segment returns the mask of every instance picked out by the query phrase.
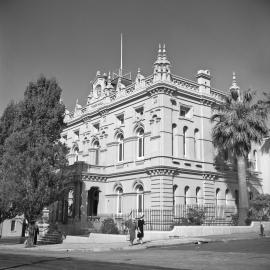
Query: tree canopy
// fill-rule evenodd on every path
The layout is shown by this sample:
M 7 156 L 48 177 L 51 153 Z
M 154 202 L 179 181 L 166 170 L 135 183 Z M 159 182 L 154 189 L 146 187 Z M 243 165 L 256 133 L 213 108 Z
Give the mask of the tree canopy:
M 250 152 L 252 143 L 261 143 L 263 139 L 268 133 L 268 129 L 265 121 L 267 117 L 267 111 L 261 104 L 261 102 L 254 102 L 256 93 L 249 90 L 243 93 L 242 97 L 232 94 L 226 97 L 225 102 L 215 107 L 216 110 L 211 119 L 215 124 L 213 128 L 212 134 L 214 146 L 220 149 L 228 150 L 235 156 L 242 156 L 247 157 L 248 153 Z
M 65 106 L 60 102 L 61 90 L 55 79 L 46 79 L 43 75 L 35 82 L 31 82 L 26 89 L 23 100 L 16 104 L 12 102 L 8 106 L 1 117 L 0 124 L 0 145 L 1 149 L 0 158 L 1 159 L 0 168 L 2 172 L 2 183 L 8 183 L 11 189 L 13 205 L 16 206 L 16 213 L 23 213 L 28 221 L 36 219 L 44 207 L 48 205 L 55 200 L 63 188 L 65 177 L 64 169 L 67 164 L 66 156 L 67 152 L 67 147 L 60 142 L 60 134 L 65 126 L 64 121 Z
M 218 148 L 221 152 L 225 150 L 231 154 L 237 161 L 238 184 L 239 188 L 239 225 L 245 225 L 245 219 L 247 218 L 248 208 L 248 202 L 246 176 L 246 160 L 253 144 L 251 143 L 260 144 L 268 132 L 268 129 L 265 121 L 267 117 L 267 110 L 261 101 L 256 101 L 255 96 L 255 92 L 247 91 L 240 94 L 239 88 L 235 85 L 231 89 L 230 95 L 228 95 L 223 103 L 216 106 L 215 111 L 211 118 L 211 120 L 214 124 L 212 132 L 213 145 Z

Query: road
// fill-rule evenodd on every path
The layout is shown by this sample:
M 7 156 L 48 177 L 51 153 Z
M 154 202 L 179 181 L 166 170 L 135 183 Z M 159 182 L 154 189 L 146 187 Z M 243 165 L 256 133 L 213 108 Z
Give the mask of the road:
M 80 270 L 89 269 L 93 270 L 110 269 L 124 270 L 135 269 L 195 269 L 225 270 L 229 269 L 245 270 L 254 269 L 258 270 L 263 269 L 270 269 L 270 238 L 262 238 L 264 239 L 243 240 L 207 243 L 199 245 L 192 244 L 150 248 L 142 250 L 128 250 L 104 252 L 56 252 L 52 253 L 42 251 L 42 253 L 27 249 L 20 252 L 4 251 L 0 250 L 0 270 L 9 269 L 28 270 L 39 269 L 43 270 L 52 269 L 56 270 L 65 269 Z

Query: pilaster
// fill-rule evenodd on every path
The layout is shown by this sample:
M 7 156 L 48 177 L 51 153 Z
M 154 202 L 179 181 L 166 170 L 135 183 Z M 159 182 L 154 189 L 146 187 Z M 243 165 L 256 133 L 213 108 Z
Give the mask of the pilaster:
M 174 169 L 160 168 L 155 168 L 157 169 L 152 169 L 148 170 L 148 174 L 150 175 L 151 183 L 151 208 L 154 209 L 172 209 L 173 205 L 173 179 L 176 172 L 176 170 Z
M 203 182 L 204 202 L 204 204 L 213 204 L 215 201 L 215 183 L 216 175 L 212 174 L 204 174 L 203 177 L 204 181 Z

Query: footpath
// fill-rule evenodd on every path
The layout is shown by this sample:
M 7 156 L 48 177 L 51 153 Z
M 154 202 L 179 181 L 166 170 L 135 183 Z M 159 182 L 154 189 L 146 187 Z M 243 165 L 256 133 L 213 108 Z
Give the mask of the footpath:
M 147 241 L 142 244 L 138 244 L 134 241 L 135 245 L 130 246 L 128 241 L 116 242 L 109 242 L 109 238 L 102 243 L 90 242 L 85 243 L 73 242 L 75 243 L 64 242 L 60 244 L 47 245 L 43 245 L 37 246 L 30 248 L 25 248 L 24 244 L 10 243 L 5 243 L 4 239 L 0 240 L 0 251 L 11 252 L 25 252 L 29 253 L 34 252 L 36 253 L 51 252 L 55 253 L 60 252 L 60 253 L 67 252 L 103 252 L 108 251 L 133 250 L 137 250 L 149 248 L 169 246 L 169 245 L 190 244 L 199 245 L 208 243 L 213 242 L 226 242 L 235 240 L 258 239 L 263 238 L 257 233 L 237 233 L 239 234 L 215 235 L 199 237 L 182 237 L 170 239 L 162 240 L 157 240 Z M 270 232 L 265 237 L 270 239 Z

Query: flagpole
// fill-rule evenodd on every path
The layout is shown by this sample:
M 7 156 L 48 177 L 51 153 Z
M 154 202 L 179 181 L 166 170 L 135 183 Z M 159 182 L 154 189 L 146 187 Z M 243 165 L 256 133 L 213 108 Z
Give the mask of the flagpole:
M 122 77 L 122 70 L 123 66 L 122 59 L 122 53 L 123 49 L 122 40 L 122 32 L 121 35 L 121 58 L 120 62 L 121 60 L 120 67 L 120 75 L 119 73 L 120 77 Z

